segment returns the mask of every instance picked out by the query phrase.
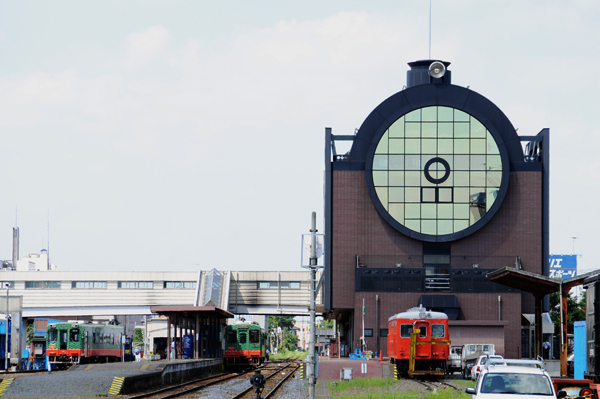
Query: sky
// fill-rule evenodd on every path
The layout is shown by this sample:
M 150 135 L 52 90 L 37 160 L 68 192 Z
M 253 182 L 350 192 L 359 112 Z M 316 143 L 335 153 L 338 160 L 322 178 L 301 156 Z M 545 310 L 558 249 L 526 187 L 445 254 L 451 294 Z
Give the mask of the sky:
M 52 261 L 66 271 L 121 270 L 301 270 L 301 235 L 309 233 L 312 211 L 317 212 L 317 229 L 323 231 L 324 128 L 331 127 L 334 134 L 352 134 L 378 104 L 404 87 L 408 62 L 432 58 L 451 62 L 452 82 L 484 95 L 502 109 L 521 135 L 533 135 L 549 127 L 551 138 L 550 253 L 579 255 L 580 270 L 595 269 L 594 248 L 599 237 L 600 156 L 600 129 L 594 121 L 599 113 L 600 1 L 480 1 L 474 0 L 432 1 L 430 50 L 429 1 L 254 1 L 26 1 L 0 1 L 0 162 L 2 194 L 0 204 L 0 259 L 12 258 L 12 227 L 19 225 L 21 256 L 49 248 Z

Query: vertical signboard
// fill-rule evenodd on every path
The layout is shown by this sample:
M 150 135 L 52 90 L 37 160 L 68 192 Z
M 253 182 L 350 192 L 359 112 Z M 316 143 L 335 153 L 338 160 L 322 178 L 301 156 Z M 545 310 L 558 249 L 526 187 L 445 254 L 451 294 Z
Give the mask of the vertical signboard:
M 557 278 L 564 279 L 577 276 L 577 255 L 551 255 L 549 260 L 550 264 L 550 278 Z

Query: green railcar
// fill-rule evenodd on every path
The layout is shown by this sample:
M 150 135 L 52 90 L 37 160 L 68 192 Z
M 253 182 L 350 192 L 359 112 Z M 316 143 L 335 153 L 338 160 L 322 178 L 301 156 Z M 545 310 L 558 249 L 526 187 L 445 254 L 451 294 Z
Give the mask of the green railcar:
M 225 358 L 228 365 L 260 365 L 265 361 L 266 349 L 266 335 L 264 330 L 256 322 L 239 322 L 235 324 L 227 325 L 225 332 Z
M 46 352 L 51 364 L 64 365 L 80 363 L 92 363 L 121 361 L 123 354 L 123 336 L 124 330 L 122 326 L 79 323 L 53 323 L 48 325 L 47 330 L 47 335 Z

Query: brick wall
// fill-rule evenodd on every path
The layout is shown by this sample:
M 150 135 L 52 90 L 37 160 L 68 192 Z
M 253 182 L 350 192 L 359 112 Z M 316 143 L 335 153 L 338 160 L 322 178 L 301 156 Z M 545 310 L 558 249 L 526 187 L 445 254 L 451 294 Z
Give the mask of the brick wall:
M 379 295 L 379 328 L 387 328 L 387 318 L 417 305 L 419 297 L 424 293 L 397 293 L 355 292 L 355 254 L 408 256 L 422 253 L 422 243 L 398 232 L 390 226 L 379 216 L 368 195 L 364 171 L 333 171 L 332 243 L 332 305 L 334 309 L 355 309 L 354 329 L 356 339 L 361 336 L 362 320 L 362 299 L 365 298 L 367 309 L 365 328 L 373 328 L 375 336 L 375 295 Z M 514 267 L 514 256 L 520 256 L 524 271 L 542 273 L 542 184 L 540 172 L 511 172 L 506 198 L 494 218 L 481 229 L 470 236 L 451 243 L 451 256 L 482 256 L 507 257 L 508 266 Z M 529 294 L 457 293 L 453 293 L 458 298 L 461 308 L 459 319 L 476 326 L 478 321 L 498 322 L 498 294 L 502 297 L 502 323 L 498 324 L 504 331 L 506 357 L 517 357 L 520 352 L 520 333 L 521 313 L 534 313 L 533 297 Z M 370 348 L 376 348 L 376 337 L 366 339 Z M 386 337 L 379 340 L 380 349 L 385 349 Z

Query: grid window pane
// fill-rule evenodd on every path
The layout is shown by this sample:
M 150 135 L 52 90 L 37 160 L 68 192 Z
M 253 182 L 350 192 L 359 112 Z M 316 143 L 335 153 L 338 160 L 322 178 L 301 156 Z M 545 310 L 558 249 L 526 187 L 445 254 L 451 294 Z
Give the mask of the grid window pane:
M 425 138 L 435 138 L 437 135 L 437 128 L 436 130 L 437 125 L 438 124 L 434 123 L 429 122 L 431 123 L 423 123 L 422 126 L 422 132 L 421 136 Z
M 399 119 L 388 129 L 389 138 L 402 138 L 405 136 L 404 133 L 404 117 L 403 117 Z
M 420 122 L 421 120 L 421 109 L 417 109 L 406 114 L 404 117 L 407 122 Z
M 376 149 L 376 154 L 387 154 L 388 152 L 388 131 L 386 131 L 380 140 L 379 144 Z
M 422 191 L 422 202 L 429 203 L 435 203 L 436 195 L 436 189 L 433 187 L 429 188 L 423 188 Z
M 403 170 L 405 166 L 404 165 L 404 160 L 405 156 L 403 155 L 389 155 L 389 170 Z
M 392 217 L 396 220 L 401 223 L 404 223 L 404 204 L 402 203 L 390 203 L 389 207 L 389 211 L 388 211 Z
M 405 125 L 405 134 L 407 138 L 417 138 L 421 136 L 421 123 L 411 122 L 407 122 Z
M 485 126 L 475 118 L 460 110 L 439 106 L 414 110 L 400 118 L 390 126 L 377 145 L 372 167 L 375 190 L 380 202 L 393 218 L 409 229 L 426 234 L 451 234 L 476 223 L 492 206 L 502 184 L 502 162 L 497 144 Z M 430 163 L 425 172 L 425 167 L 432 158 L 441 158 L 438 162 Z
M 388 184 L 388 173 L 390 172 L 384 171 L 373 171 L 373 181 L 375 186 L 387 186 Z
M 404 139 L 390 139 L 389 142 L 389 153 L 392 154 L 403 154 L 404 152 Z
M 404 172 L 400 171 L 390 171 L 389 174 L 389 185 L 392 186 L 403 186 L 404 184 Z
M 388 201 L 396 203 L 400 202 L 404 202 L 404 194 L 405 188 L 403 187 L 389 187 L 389 197 Z
M 416 139 L 412 138 L 414 139 L 406 139 L 405 143 L 406 149 L 406 154 L 420 154 L 421 150 L 420 145 L 420 139 Z

